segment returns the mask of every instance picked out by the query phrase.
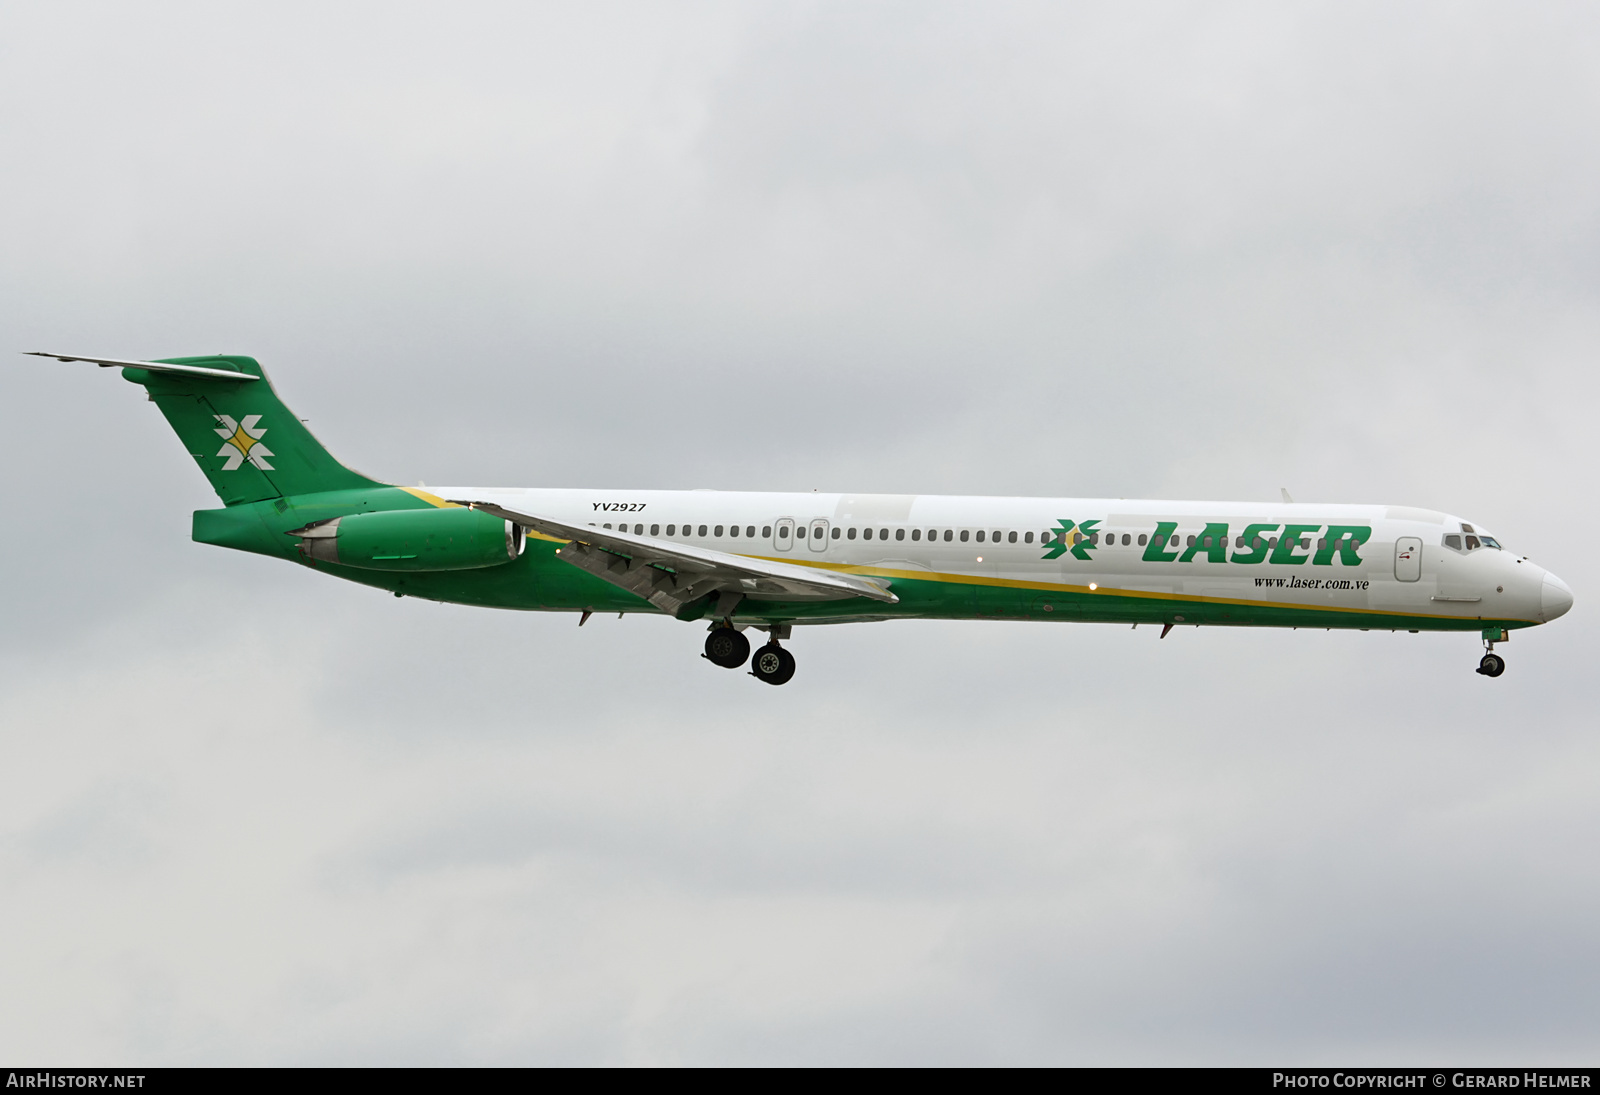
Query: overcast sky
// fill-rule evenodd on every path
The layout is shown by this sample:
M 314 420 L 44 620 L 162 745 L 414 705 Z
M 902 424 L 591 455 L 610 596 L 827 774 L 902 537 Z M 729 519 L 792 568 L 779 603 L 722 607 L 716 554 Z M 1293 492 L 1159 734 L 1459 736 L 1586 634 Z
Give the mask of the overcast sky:
M 356 1063 L 1593 1063 L 1600 1043 L 1600 823 L 1593 426 L 1600 401 L 1600 11 L 1590 4 L 938 4 L 0 4 L 0 566 L 0 1058 L 33 1064 Z M 700 660 L 701 627 L 662 619 L 515 614 L 424 604 L 189 541 L 189 512 L 218 503 L 154 408 L 112 372 L 2 354 L 37 349 L 132 357 L 228 352 L 258 356 L 289 403 L 348 464 L 396 483 L 1003 493 L 1399 503 L 1458 511 L 1566 579 L 1578 603 L 1568 618 L 1515 636 L 1503 678 L 1475 676 L 1476 636 L 1285 632 L 921 622 L 800 630 L 795 681 L 775 690 Z

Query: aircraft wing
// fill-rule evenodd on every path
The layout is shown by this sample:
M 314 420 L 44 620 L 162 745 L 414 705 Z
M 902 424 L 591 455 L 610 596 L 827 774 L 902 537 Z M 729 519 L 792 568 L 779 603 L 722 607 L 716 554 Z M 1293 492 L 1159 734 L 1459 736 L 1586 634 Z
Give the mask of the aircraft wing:
M 650 601 L 664 612 L 675 615 L 686 603 L 712 592 L 719 594 L 716 615 L 730 615 L 740 599 L 833 600 L 860 597 L 891 604 L 899 600 L 881 581 L 862 576 L 749 557 L 624 532 L 573 524 L 511 510 L 493 503 L 457 501 L 461 505 L 483 511 L 557 539 L 569 541 L 556 552 L 562 560 Z

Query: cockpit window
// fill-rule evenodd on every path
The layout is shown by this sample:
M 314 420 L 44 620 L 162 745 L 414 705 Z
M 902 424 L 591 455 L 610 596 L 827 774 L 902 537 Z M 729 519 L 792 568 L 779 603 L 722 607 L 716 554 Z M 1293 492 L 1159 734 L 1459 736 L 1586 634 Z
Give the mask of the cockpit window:
M 1471 535 L 1465 536 L 1465 545 L 1468 551 L 1475 550 L 1481 546 L 1478 537 Z
M 1443 538 L 1444 546 L 1458 551 L 1461 550 L 1462 544 L 1460 535 L 1454 534 L 1446 534 Z
M 1491 548 L 1503 550 L 1498 542 L 1494 538 L 1487 536 L 1483 536 L 1482 539 L 1483 546 Z

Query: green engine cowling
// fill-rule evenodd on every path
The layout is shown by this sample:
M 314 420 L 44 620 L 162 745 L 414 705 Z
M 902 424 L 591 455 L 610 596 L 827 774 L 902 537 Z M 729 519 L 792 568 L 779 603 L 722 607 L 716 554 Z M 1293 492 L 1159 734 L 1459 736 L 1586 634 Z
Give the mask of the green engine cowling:
M 295 530 L 290 534 L 300 537 L 299 551 L 304 557 L 369 570 L 417 572 L 477 569 L 502 565 L 519 557 L 525 543 L 522 527 L 488 514 L 460 506 L 427 510 L 388 511 L 339 517 Z

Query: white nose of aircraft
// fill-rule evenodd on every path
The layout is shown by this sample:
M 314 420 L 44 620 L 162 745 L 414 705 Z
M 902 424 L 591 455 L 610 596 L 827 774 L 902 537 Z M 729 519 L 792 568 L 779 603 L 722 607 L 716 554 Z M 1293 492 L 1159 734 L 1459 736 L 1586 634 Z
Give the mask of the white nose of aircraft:
M 1546 622 L 1553 620 L 1565 614 L 1573 605 L 1573 596 L 1569 587 L 1553 574 L 1547 572 L 1544 578 L 1541 593 L 1541 615 Z

